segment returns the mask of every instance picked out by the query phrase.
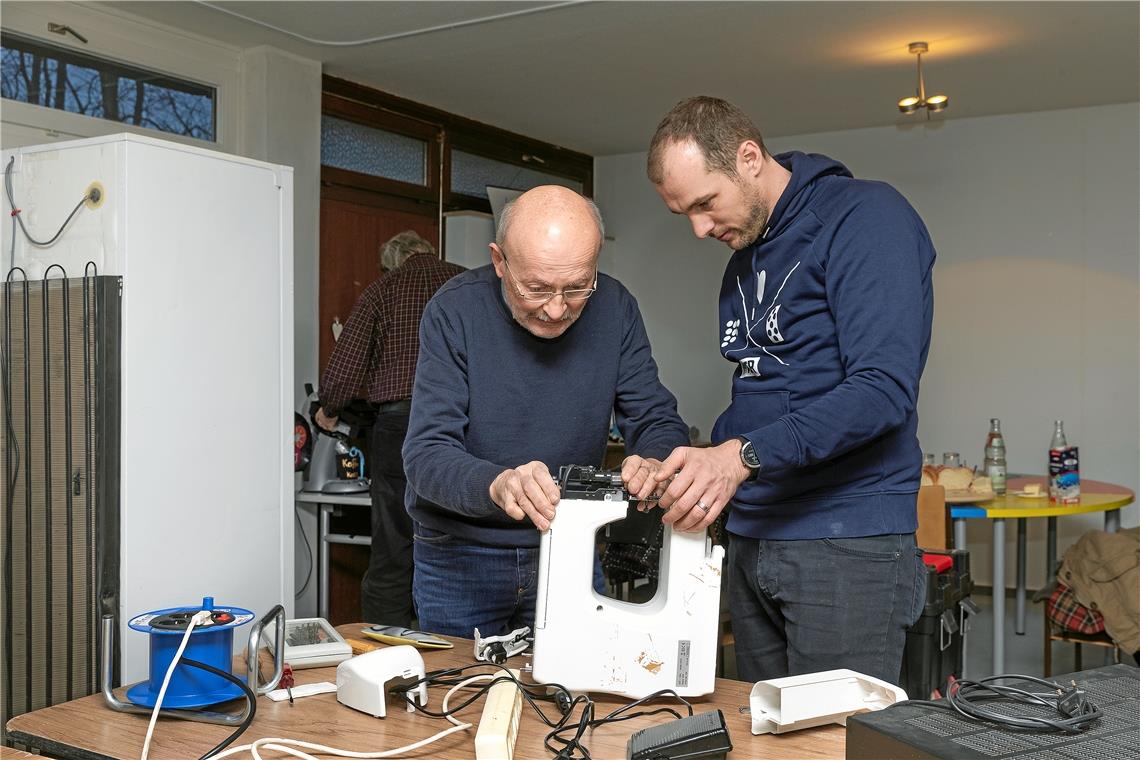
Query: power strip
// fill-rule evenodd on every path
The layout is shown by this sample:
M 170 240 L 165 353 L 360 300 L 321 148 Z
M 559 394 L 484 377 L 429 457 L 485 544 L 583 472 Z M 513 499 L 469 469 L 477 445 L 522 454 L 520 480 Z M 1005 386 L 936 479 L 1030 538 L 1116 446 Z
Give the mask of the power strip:
M 521 718 L 522 698 L 521 691 L 515 681 L 505 680 L 494 684 L 487 692 L 475 739 L 475 748 L 476 760 L 512 760 Z M 518 679 L 519 673 L 512 669 L 512 674 Z

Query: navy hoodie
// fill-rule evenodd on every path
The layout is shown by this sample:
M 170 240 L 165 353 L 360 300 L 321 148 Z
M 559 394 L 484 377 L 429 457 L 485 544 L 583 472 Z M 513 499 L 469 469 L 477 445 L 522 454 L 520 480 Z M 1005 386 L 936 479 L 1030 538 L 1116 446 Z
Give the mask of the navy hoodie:
M 713 426 L 714 444 L 739 435 L 752 441 L 762 466 L 757 477 L 741 485 L 734 498 L 727 528 L 734 533 L 763 539 L 804 539 L 910 533 L 916 529 L 916 497 L 922 465 L 917 436 L 917 391 L 929 348 L 933 310 L 931 273 L 936 254 L 924 223 L 904 198 L 886 183 L 854 179 L 845 166 L 825 156 L 795 152 L 774 156 L 792 175 L 759 241 L 732 255 L 725 272 L 719 299 L 721 353 L 735 365 L 731 404 Z

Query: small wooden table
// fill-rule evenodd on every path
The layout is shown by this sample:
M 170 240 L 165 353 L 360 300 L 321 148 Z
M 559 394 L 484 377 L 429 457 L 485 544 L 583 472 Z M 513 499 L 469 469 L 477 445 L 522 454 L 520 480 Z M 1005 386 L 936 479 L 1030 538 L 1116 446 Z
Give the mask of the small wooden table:
M 992 520 L 993 544 L 993 642 L 992 673 L 986 675 L 1004 674 L 1005 576 L 1005 519 L 1017 519 L 1017 555 L 1015 632 L 1022 635 L 1025 631 L 1027 531 L 1026 518 L 1047 518 L 1046 579 L 1051 578 L 1056 561 L 1056 518 L 1076 514 L 1104 512 L 1105 531 L 1115 532 L 1120 526 L 1119 510 L 1133 502 L 1134 492 L 1122 486 L 1091 480 L 1081 480 L 1081 502 L 1064 504 L 1052 502 L 1047 498 L 1028 498 L 1016 496 L 1014 491 L 1022 491 L 1029 483 L 1038 483 L 1047 491 L 1047 480 L 1044 476 L 1011 477 L 1007 485 L 1007 493 L 980 504 L 955 505 L 952 499 L 947 499 L 954 525 L 955 548 L 966 548 L 965 520 L 982 518 Z
M 446 721 L 403 711 L 389 697 L 387 718 L 377 719 L 339 704 L 334 693 L 297 699 L 295 705 L 258 698 L 256 717 L 248 730 L 232 746 L 247 744 L 261 737 L 295 738 L 359 752 L 374 752 L 399 747 L 432 735 L 452 725 Z M 147 715 L 119 713 L 108 709 L 98 694 L 15 717 L 7 723 L 12 739 L 54 757 L 78 760 L 139 757 L 148 722 Z M 781 735 L 752 736 L 747 706 L 752 684 L 717 678 L 715 694 L 692 700 L 695 714 L 721 708 L 735 749 L 729 757 L 783 760 L 790 758 L 843 758 L 845 753 L 845 728 L 830 725 Z M 156 726 L 149 755 L 156 760 L 197 757 L 225 738 L 231 729 L 221 726 L 163 718 Z M 636 718 L 588 731 L 585 740 L 593 756 L 601 760 L 626 757 L 626 742 L 633 731 L 666 722 L 671 716 L 660 715 Z M 457 732 L 408 756 L 448 760 L 474 757 L 474 736 L 484 703 L 481 698 L 455 717 L 476 724 L 470 731 Z M 542 745 L 548 729 L 524 702 L 515 758 L 538 760 L 553 756 Z M 453 638 L 455 649 L 422 652 L 428 671 L 473 663 L 473 641 Z M 335 680 L 335 667 L 297 670 L 297 684 Z M 596 694 L 595 715 L 602 716 L 630 700 Z M 428 708 L 439 710 L 445 689 L 430 689 Z M 358 638 L 363 623 L 338 627 L 345 638 Z M 541 702 L 550 717 L 557 713 L 552 703 Z M 277 753 L 264 753 L 267 758 L 288 757 Z

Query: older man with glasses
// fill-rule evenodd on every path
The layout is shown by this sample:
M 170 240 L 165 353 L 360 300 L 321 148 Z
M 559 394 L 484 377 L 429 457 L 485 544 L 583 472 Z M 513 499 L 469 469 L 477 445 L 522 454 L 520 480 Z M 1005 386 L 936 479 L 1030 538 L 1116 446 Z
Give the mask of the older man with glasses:
M 622 466 L 631 489 L 639 489 L 674 447 L 688 443 L 687 429 L 678 416 L 675 397 L 661 384 L 635 298 L 616 280 L 597 271 L 603 232 L 601 216 L 593 202 L 566 188 L 545 185 L 526 192 L 503 210 L 491 249 L 492 264 L 455 277 L 428 303 L 420 327 L 420 349 L 404 456 L 408 478 L 407 507 L 413 519 L 415 568 L 414 595 L 422 629 L 458 636 L 497 635 L 534 622 L 539 534 L 548 529 L 558 507 L 559 491 L 550 473 L 567 464 L 602 465 L 612 412 L 631 455 Z

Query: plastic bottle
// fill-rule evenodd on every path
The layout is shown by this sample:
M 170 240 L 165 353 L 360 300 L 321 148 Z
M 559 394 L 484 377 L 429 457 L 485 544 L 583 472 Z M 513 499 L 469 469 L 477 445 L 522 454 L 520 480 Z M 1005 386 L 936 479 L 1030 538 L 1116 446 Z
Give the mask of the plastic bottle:
M 986 475 L 990 478 L 992 487 L 995 493 L 999 495 L 1006 492 L 1007 471 L 1005 442 L 1000 427 L 1000 420 L 993 417 L 990 421 L 990 431 L 985 442 L 984 457 L 984 468 Z

